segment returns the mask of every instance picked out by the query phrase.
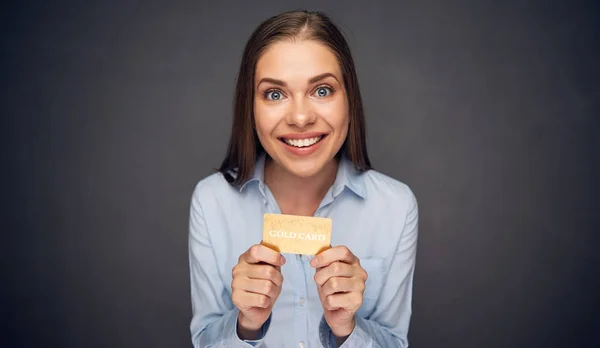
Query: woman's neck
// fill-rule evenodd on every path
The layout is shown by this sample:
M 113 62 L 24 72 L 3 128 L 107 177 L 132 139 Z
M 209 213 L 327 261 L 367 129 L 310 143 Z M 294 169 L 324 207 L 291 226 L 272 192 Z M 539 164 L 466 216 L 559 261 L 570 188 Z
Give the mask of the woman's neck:
M 278 165 L 268 156 L 266 158 L 264 174 L 265 184 L 269 187 L 283 214 L 311 216 L 315 213 L 324 196 L 333 184 L 335 180 L 339 164 L 338 158 L 332 160 L 325 166 L 321 172 L 311 177 L 304 178 L 293 175 Z

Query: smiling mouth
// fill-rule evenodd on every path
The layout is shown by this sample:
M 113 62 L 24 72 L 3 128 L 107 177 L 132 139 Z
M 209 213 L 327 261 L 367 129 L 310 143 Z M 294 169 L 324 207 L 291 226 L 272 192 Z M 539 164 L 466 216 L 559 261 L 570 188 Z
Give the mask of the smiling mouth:
M 293 139 L 279 138 L 279 140 L 288 145 L 291 146 L 299 148 L 309 147 L 314 145 L 316 144 L 326 137 L 326 134 L 315 137 L 308 138 L 302 139 Z

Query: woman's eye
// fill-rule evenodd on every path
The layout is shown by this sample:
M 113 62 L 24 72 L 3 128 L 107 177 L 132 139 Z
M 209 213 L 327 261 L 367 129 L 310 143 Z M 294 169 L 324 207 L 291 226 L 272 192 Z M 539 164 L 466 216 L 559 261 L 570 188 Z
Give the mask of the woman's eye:
M 332 90 L 330 88 L 326 87 L 319 87 L 316 91 L 316 95 L 321 98 L 325 97 L 331 94 L 332 92 Z
M 265 93 L 265 97 L 270 100 L 277 101 L 281 99 L 282 97 L 282 96 L 281 92 L 274 90 L 270 90 L 272 91 L 268 91 Z

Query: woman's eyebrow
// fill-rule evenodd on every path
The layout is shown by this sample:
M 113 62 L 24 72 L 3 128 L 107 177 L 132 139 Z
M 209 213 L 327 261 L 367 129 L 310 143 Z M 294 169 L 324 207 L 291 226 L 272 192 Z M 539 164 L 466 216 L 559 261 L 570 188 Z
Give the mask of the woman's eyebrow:
M 330 77 L 334 78 L 339 84 L 339 81 L 335 75 L 332 73 L 328 72 L 313 77 L 309 79 L 309 83 L 312 84 L 327 78 L 328 77 Z M 261 83 L 266 82 L 283 87 L 287 86 L 286 82 L 277 79 L 266 77 L 261 79 L 257 85 L 257 88 Z
M 264 82 L 268 82 L 282 87 L 286 87 L 287 85 L 284 81 L 272 78 L 266 77 L 264 78 L 262 78 L 257 85 L 257 87 L 261 85 L 260 84 Z
M 339 81 L 335 75 L 332 73 L 328 72 L 316 76 L 309 79 L 309 83 L 311 83 L 311 84 L 322 80 L 328 78 L 326 77 L 330 77 L 334 78 L 339 84 Z

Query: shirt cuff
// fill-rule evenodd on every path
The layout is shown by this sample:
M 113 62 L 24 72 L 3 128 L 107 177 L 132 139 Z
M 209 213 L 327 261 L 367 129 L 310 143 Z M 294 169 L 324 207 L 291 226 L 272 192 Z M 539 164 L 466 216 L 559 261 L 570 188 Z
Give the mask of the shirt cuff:
M 237 333 L 237 325 L 239 317 L 239 311 L 237 308 L 233 311 L 235 314 L 235 321 L 233 331 L 236 340 L 240 343 L 246 343 L 253 347 L 258 346 L 263 341 L 271 322 L 272 312 L 268 318 L 265 322 L 261 327 L 259 333 L 259 338 L 256 340 L 244 340 L 240 339 Z
M 369 335 L 366 321 L 361 317 L 355 315 L 355 326 L 353 331 L 339 348 L 354 347 L 366 347 L 364 348 L 372 347 L 373 341 Z M 335 337 L 331 329 L 323 316 L 319 325 L 319 335 L 321 343 L 325 348 L 338 348 L 338 347 L 335 341 Z

